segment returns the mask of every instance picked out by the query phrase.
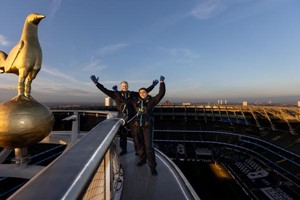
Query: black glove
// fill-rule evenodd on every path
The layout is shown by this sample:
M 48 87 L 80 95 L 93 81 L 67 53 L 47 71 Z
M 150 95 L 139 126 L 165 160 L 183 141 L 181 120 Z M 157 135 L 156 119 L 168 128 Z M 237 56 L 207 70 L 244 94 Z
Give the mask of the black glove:
M 160 76 L 160 81 L 164 81 L 165 79 L 165 77 L 164 76 Z
M 95 75 L 93 75 L 90 77 L 92 81 L 96 84 L 98 83 L 99 77 L 96 78 Z
M 154 82 L 153 83 L 152 82 L 153 86 L 156 86 L 159 82 L 157 79 L 152 81 Z
M 117 91 L 117 85 L 116 85 L 111 88 L 115 91 Z

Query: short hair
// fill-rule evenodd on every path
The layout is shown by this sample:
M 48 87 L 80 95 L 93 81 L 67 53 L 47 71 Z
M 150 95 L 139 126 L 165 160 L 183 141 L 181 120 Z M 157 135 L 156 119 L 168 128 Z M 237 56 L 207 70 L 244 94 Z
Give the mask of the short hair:
M 141 90 L 146 90 L 144 91 L 148 92 L 146 88 L 143 87 L 139 89 L 139 93 Z
M 127 81 L 123 81 L 119 84 L 122 85 L 120 84 L 124 83 L 128 85 L 128 82 Z

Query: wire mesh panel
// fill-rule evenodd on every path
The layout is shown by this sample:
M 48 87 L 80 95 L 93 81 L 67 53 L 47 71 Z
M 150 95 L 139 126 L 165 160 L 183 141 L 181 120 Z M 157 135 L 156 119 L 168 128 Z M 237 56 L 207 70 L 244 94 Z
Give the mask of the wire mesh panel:
M 105 198 L 105 160 L 103 160 L 101 164 L 97 170 L 94 177 L 93 178 L 83 198 L 83 200 L 104 200 Z

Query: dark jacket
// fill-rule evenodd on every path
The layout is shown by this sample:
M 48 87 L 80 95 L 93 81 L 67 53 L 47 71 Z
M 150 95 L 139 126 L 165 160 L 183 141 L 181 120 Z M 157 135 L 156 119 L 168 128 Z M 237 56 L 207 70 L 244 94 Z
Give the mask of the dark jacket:
M 141 99 L 140 97 L 134 100 L 133 102 L 133 106 L 137 114 L 137 118 L 135 120 L 139 126 L 147 126 L 153 123 L 154 117 L 154 116 L 153 112 L 155 107 L 161 100 L 164 96 L 166 91 L 165 84 L 166 83 L 162 82 L 161 81 L 159 89 L 159 93 L 153 97 L 149 95 L 148 95 L 146 99 Z
M 123 113 L 127 115 L 129 120 L 135 115 L 135 111 L 132 105 L 133 104 L 128 104 L 128 106 L 126 101 L 122 102 L 120 99 L 122 98 L 117 98 L 116 95 L 115 91 L 111 90 L 109 90 L 102 85 L 101 83 L 97 83 L 95 86 L 105 94 L 114 100 L 116 103 L 117 108 L 119 113 Z M 121 97 L 127 100 L 132 99 L 138 98 L 139 94 L 138 92 L 132 91 L 128 91 L 124 92 L 122 91 L 117 91 L 117 93 L 119 93 Z M 147 92 L 148 92 L 152 91 L 155 86 L 153 84 L 147 88 Z

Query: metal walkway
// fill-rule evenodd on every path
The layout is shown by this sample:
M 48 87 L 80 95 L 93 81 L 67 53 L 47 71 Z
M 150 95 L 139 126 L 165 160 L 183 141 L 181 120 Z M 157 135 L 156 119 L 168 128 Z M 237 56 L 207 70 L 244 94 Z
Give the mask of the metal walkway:
M 178 168 L 170 163 L 168 159 L 163 156 L 159 151 L 156 151 L 156 156 L 158 176 L 152 176 L 150 170 L 149 166 L 146 164 L 140 167 L 135 166 L 139 158 L 135 154 L 132 141 L 127 142 L 128 148 L 128 153 L 120 158 L 124 175 L 123 192 L 122 190 L 121 200 L 141 200 L 139 199 L 148 200 L 162 200 L 160 199 L 168 200 L 168 199 L 172 200 L 195 199 L 199 199 L 199 197 L 191 192 L 187 191 L 185 187 L 182 186 L 182 184 L 185 180 L 180 177 L 174 170 L 174 166 L 178 171 Z M 191 189 L 191 187 L 188 182 L 185 182 L 185 185 Z

